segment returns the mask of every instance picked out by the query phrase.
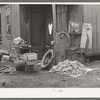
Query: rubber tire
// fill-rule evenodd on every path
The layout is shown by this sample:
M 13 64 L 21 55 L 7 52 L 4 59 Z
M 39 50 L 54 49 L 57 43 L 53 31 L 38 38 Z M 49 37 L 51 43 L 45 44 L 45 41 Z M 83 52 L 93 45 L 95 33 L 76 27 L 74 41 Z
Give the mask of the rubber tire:
M 44 69 L 48 69 L 52 63 L 54 56 L 54 51 L 51 49 L 47 51 L 44 55 L 41 61 L 41 68 Z M 48 54 L 52 54 L 51 55 L 49 62 L 46 64 L 44 64 L 44 62 L 46 58 L 48 55 Z

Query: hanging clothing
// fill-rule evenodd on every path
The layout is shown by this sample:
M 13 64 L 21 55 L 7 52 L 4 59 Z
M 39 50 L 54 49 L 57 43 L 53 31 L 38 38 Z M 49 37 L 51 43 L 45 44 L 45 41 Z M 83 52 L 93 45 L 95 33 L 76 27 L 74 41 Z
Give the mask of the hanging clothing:
M 87 23 L 84 23 L 83 26 L 81 39 L 80 48 L 86 48 L 86 44 L 88 49 L 92 49 L 92 25 Z
M 79 34 L 79 23 L 76 23 L 71 21 L 70 20 L 69 25 L 68 33 L 73 34 Z
M 49 34 L 52 35 L 52 24 L 48 24 Z

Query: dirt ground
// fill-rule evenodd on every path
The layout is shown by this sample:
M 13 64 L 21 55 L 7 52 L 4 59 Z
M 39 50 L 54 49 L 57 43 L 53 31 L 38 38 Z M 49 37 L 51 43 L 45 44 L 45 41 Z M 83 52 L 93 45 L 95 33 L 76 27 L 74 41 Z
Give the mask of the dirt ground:
M 87 73 L 87 74 L 79 76 L 80 77 L 74 78 L 67 75 L 64 75 L 55 73 L 51 73 L 47 71 L 41 71 L 38 73 L 27 74 L 24 72 L 18 72 L 11 74 L 0 74 L 0 88 L 96 88 L 100 87 L 100 70 L 98 69 L 98 70 L 90 72 Z M 86 64 L 86 67 L 90 68 L 100 68 L 100 61 L 96 61 L 88 64 Z M 5 86 L 2 86 L 3 81 L 4 82 L 6 83 Z

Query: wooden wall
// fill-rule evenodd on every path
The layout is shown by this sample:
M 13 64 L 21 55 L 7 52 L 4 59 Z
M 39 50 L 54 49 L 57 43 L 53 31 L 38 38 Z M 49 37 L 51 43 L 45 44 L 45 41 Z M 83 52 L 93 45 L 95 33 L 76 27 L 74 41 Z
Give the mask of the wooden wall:
M 74 5 L 70 5 L 66 8 L 69 8 L 67 9 L 68 11 L 67 16 L 68 14 L 68 21 L 70 20 L 74 22 L 78 22 L 80 25 L 80 32 L 82 32 L 82 29 L 83 23 L 91 23 L 92 25 L 92 32 L 93 30 L 92 37 L 92 43 L 93 41 L 92 45 L 92 49 L 91 53 L 90 50 L 86 49 L 86 54 L 97 54 L 99 53 L 100 55 L 100 38 L 99 40 L 100 34 L 100 27 L 99 29 L 100 23 L 100 13 L 99 8 L 100 10 L 100 5 L 76 5 L 78 6 Z
M 92 45 L 93 49 L 92 50 L 92 54 L 94 54 L 99 53 L 100 55 L 100 12 L 99 8 L 100 10 L 100 5 L 84 5 L 84 22 L 87 23 L 91 23 L 92 25 L 92 29 L 93 31 L 92 35 L 93 39 L 92 37 L 93 40 L 92 43 L 93 41 Z
M 49 34 L 48 25 L 49 24 L 53 24 L 53 17 L 52 10 L 52 6 L 48 6 L 46 12 L 46 44 L 50 46 L 51 45 L 51 41 L 53 41 L 53 31 L 51 35 Z
M 20 13 L 19 9 L 19 5 L 15 4 L 17 5 L 11 5 L 11 19 L 12 33 L 12 37 L 13 39 L 20 36 L 20 15 L 19 11 Z
M 67 32 L 67 5 L 57 5 L 56 8 L 56 31 L 58 32 L 63 31 Z
M 69 22 L 70 21 L 74 22 L 79 23 L 80 27 L 80 33 L 82 31 L 83 19 L 83 6 L 81 5 L 68 5 L 67 9 L 68 7 L 68 14 L 67 12 L 68 20 L 68 24 Z
M 30 43 L 30 27 L 31 23 L 30 14 L 30 10 L 31 10 L 28 6 L 26 7 L 22 5 L 20 5 L 20 34 L 22 38 L 26 41 L 28 42 L 26 43 Z M 27 19 L 27 23 L 26 25 L 26 21 Z
M 52 6 L 50 5 L 46 5 L 48 6 L 44 5 L 43 6 L 41 5 L 20 5 L 20 24 L 21 28 L 20 29 L 21 37 L 26 41 L 29 43 L 31 43 L 30 38 L 31 33 L 32 35 L 31 30 L 31 14 L 35 12 L 38 12 L 46 14 L 45 15 L 46 22 L 43 23 L 45 23 L 45 27 L 46 41 L 47 45 L 50 45 L 50 43 L 53 37 L 52 35 L 49 35 L 48 26 L 49 23 L 50 25 L 53 21 L 52 16 Z M 28 25 L 26 27 L 25 19 L 29 20 L 28 21 Z
M 10 51 L 12 46 L 12 42 L 14 38 L 20 36 L 20 31 L 19 16 L 19 5 L 18 5 L 5 5 L 1 6 L 1 27 L 2 41 L 2 49 L 5 49 Z M 7 23 L 6 16 L 6 8 L 9 6 L 10 8 L 10 13 L 11 11 L 9 18 L 10 18 L 11 30 L 11 38 L 9 39 L 8 40 L 6 32 L 7 28 L 6 30 L 7 25 L 6 27 Z
M 56 25 L 56 30 L 57 32 L 62 31 L 68 32 L 68 29 L 69 25 L 68 25 L 70 20 L 71 21 L 81 24 L 80 25 L 80 33 L 82 31 L 83 17 L 83 6 L 81 5 L 57 5 L 56 8 L 57 11 L 55 12 L 57 13 L 56 16 L 56 22 L 57 20 Z

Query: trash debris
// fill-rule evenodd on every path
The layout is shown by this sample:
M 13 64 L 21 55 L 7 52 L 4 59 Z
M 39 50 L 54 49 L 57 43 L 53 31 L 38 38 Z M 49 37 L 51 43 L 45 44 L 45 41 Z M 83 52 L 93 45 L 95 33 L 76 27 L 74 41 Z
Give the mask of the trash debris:
M 11 74 L 17 70 L 13 67 L 10 67 L 6 69 L 1 72 L 6 73 L 7 73 Z
M 51 70 L 48 72 L 52 72 L 52 73 L 56 72 L 62 74 L 66 74 L 73 77 L 77 77 L 83 74 L 86 74 L 88 71 L 92 71 L 92 69 L 90 70 L 90 69 L 85 67 L 84 65 L 77 61 L 69 61 L 68 59 L 62 62 L 59 62 L 57 65 L 53 66 Z
M 9 55 L 3 55 L 2 58 L 1 62 L 5 62 L 9 61 Z
M 11 74 L 17 70 L 12 66 L 8 66 L 6 65 L 1 68 L 0 69 L 0 73 L 1 73 L 8 74 L 6 73 Z
M 10 62 L 8 61 L 13 62 L 17 60 L 15 56 L 16 55 L 10 54 L 12 55 L 2 55 L 2 59 L 1 60 L 2 64 L 4 62 Z
M 18 37 L 14 39 L 13 44 L 13 45 L 17 46 L 18 45 L 24 45 L 25 43 L 25 41 L 20 37 Z
M 1 48 L 0 53 L 0 54 L 7 55 L 9 55 L 9 52 L 6 50 L 2 50 Z
M 20 56 L 23 52 L 23 50 L 25 54 L 27 52 L 25 51 L 27 47 L 27 50 L 29 50 L 31 46 L 32 45 L 27 44 L 27 42 L 25 41 L 20 37 L 16 38 L 15 38 L 13 42 L 12 48 L 13 52 L 16 57 L 17 60 L 20 60 L 22 58 Z
M 9 57 L 9 61 L 12 62 L 17 61 L 16 57 L 14 56 L 16 55 L 11 54 Z

